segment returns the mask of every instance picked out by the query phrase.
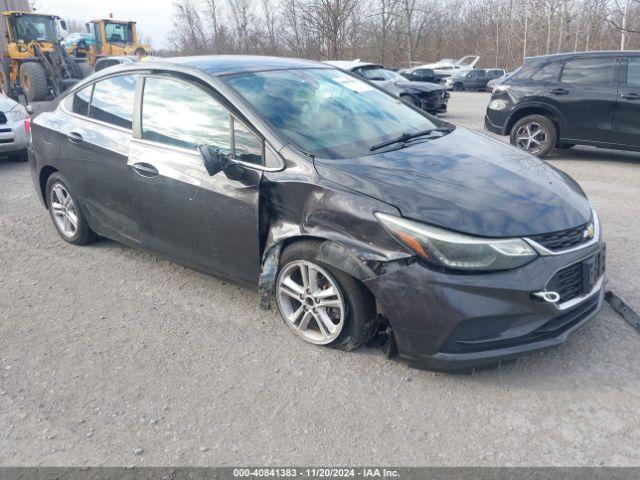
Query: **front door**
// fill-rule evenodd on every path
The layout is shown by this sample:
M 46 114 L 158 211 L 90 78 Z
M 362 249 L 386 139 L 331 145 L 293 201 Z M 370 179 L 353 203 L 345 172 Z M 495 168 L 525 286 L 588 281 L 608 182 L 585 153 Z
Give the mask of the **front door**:
M 613 118 L 617 97 L 617 84 L 619 65 L 619 59 L 615 57 L 589 57 L 575 59 L 567 61 L 562 70 L 560 82 L 549 89 L 548 95 L 557 105 L 564 117 L 564 126 L 561 136 L 566 139 L 570 139 L 598 142 L 611 142 L 611 133 Z
M 132 143 L 129 166 L 138 183 L 135 193 L 138 217 L 143 234 L 145 245 L 191 266 L 246 282 L 257 282 L 260 263 L 258 203 L 261 176 L 262 140 L 232 117 L 210 91 L 195 83 L 166 76 L 147 76 L 144 81 L 140 134 Z M 247 165 L 211 176 L 207 173 L 197 148 L 201 145 L 213 146 L 222 154 L 247 159 Z M 243 136 L 242 127 L 247 131 Z
M 622 72 L 613 124 L 613 142 L 617 144 L 633 146 L 637 148 L 640 147 L 640 57 L 630 57 L 623 62 L 623 72 Z

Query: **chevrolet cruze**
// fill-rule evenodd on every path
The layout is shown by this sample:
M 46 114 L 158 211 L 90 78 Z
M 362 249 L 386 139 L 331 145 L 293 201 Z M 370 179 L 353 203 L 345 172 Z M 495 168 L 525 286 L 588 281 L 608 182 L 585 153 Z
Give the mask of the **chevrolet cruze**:
M 53 111 L 41 114 L 32 122 L 30 156 L 34 184 L 62 240 L 81 246 L 103 236 L 131 246 L 149 249 L 196 269 L 257 287 L 263 307 L 277 307 L 286 325 L 305 342 L 350 350 L 368 342 L 379 332 L 387 332 L 395 351 L 412 366 L 455 371 L 493 363 L 559 344 L 600 310 L 603 297 L 605 251 L 596 214 L 579 186 L 566 174 L 529 154 L 431 116 L 347 72 L 313 61 L 263 57 L 220 56 L 184 58 L 114 67 L 88 77 L 63 96 Z

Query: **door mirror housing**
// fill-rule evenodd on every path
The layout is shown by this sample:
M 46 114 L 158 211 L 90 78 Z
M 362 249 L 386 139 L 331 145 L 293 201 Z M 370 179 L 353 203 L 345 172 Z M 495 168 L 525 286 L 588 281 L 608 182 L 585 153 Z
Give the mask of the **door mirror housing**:
M 200 145 L 198 149 L 203 161 L 205 167 L 210 176 L 213 176 L 227 169 L 232 163 L 229 154 L 222 152 L 219 148 L 208 145 Z
M 66 31 L 67 29 L 67 24 L 65 20 L 63 19 L 60 20 L 60 25 L 62 29 Z

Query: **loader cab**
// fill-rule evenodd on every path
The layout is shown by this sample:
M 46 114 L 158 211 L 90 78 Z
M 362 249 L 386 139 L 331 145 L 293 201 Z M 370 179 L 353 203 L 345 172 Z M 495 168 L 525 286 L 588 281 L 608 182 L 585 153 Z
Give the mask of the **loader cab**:
M 98 56 L 123 55 L 131 53 L 138 45 L 138 40 L 135 22 L 122 21 L 118 21 L 110 19 L 92 20 L 87 25 L 87 31 L 94 35 L 96 42 L 96 48 Z
M 30 55 L 34 55 L 29 50 L 28 45 L 34 42 L 41 44 L 55 44 L 59 39 L 59 26 L 62 22 L 59 17 L 52 15 L 44 15 L 19 12 L 3 12 L 3 20 L 5 24 L 6 37 L 9 51 L 12 57 L 20 57 L 25 54 Z

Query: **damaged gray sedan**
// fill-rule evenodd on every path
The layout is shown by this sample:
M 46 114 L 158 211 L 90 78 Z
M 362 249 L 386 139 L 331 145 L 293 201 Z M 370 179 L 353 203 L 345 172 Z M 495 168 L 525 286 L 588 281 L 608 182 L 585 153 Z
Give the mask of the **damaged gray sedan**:
M 452 370 L 494 363 L 561 343 L 600 309 L 603 295 L 605 251 L 597 216 L 579 186 L 571 178 L 542 161 L 509 146 L 439 120 L 391 96 L 365 80 L 318 62 L 264 57 L 227 56 L 182 58 L 123 66 L 94 75 L 68 91 L 53 111 L 39 115 L 33 122 L 29 155 L 35 187 L 63 240 L 84 245 L 100 236 L 154 251 L 195 269 L 258 287 L 263 307 L 277 307 L 288 327 L 306 342 L 350 350 L 367 343 L 380 332 L 386 332 L 390 347 L 413 366 Z

